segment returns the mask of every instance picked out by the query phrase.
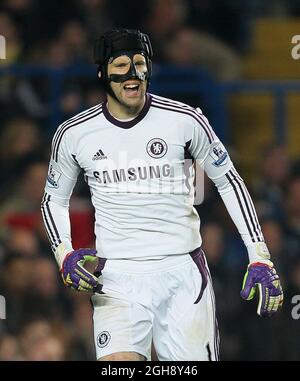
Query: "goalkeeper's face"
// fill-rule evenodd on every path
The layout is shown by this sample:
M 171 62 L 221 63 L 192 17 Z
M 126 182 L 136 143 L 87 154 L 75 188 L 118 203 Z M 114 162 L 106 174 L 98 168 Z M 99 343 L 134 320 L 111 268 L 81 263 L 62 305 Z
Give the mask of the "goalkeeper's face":
M 116 57 L 113 61 L 108 64 L 108 75 L 111 79 L 110 84 L 112 90 L 120 103 L 127 108 L 134 109 L 138 109 L 143 106 L 147 87 L 147 65 L 145 57 L 141 54 L 136 54 L 132 57 L 124 55 Z

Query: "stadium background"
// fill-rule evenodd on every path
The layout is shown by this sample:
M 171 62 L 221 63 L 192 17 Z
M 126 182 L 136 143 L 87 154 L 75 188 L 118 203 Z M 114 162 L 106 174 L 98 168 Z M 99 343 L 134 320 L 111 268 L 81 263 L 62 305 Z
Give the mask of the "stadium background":
M 221 359 L 226 360 L 300 360 L 300 321 L 292 318 L 292 297 L 300 293 L 300 107 L 300 62 L 291 58 L 292 36 L 300 34 L 300 3 L 296 0 L 241 1 L 237 0 L 145 0 L 141 1 L 93 0 L 2 0 L 0 7 L 0 34 L 6 38 L 6 59 L 0 61 L 0 294 L 6 297 L 8 318 L 0 321 L 0 360 L 94 360 L 91 312 L 89 295 L 73 292 L 63 286 L 41 222 L 40 205 L 47 169 L 51 137 L 60 122 L 80 111 L 102 101 L 103 95 L 96 79 L 96 68 L 92 63 L 92 47 L 94 38 L 112 26 L 139 28 L 150 35 L 154 49 L 154 75 L 150 91 L 201 107 L 218 134 L 225 142 L 254 199 L 265 237 L 284 286 L 285 305 L 274 319 L 259 319 L 256 314 L 256 303 L 242 301 L 239 292 L 247 261 L 247 253 L 240 238 L 212 184 L 207 180 L 204 203 L 198 207 L 202 223 L 203 245 L 207 255 L 214 281 L 221 338 Z M 71 203 L 72 233 L 75 247 L 93 246 L 93 215 L 86 186 L 80 180 Z

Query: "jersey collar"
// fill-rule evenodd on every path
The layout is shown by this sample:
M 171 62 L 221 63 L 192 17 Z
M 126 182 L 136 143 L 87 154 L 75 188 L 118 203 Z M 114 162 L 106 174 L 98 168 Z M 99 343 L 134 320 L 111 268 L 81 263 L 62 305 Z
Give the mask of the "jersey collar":
M 146 98 L 145 103 L 140 113 L 133 119 L 129 121 L 122 121 L 115 118 L 111 115 L 107 108 L 107 102 L 106 100 L 103 104 L 103 113 L 106 119 L 110 122 L 116 126 L 126 129 L 128 129 L 134 126 L 138 123 L 145 117 L 148 112 L 151 105 L 151 102 L 152 98 L 150 94 L 146 92 Z

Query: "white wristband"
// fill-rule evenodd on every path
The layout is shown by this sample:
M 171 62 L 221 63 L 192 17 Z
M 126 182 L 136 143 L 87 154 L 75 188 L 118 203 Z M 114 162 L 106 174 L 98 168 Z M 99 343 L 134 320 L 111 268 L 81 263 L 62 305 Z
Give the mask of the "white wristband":
M 258 243 L 251 244 L 247 246 L 248 254 L 250 263 L 257 262 L 266 262 L 266 263 L 270 261 L 270 254 L 265 242 L 256 242 Z
M 67 249 L 65 243 L 61 243 L 57 248 L 54 254 L 60 270 L 62 267 L 63 262 L 67 254 L 74 250 L 73 249 L 70 245 Z

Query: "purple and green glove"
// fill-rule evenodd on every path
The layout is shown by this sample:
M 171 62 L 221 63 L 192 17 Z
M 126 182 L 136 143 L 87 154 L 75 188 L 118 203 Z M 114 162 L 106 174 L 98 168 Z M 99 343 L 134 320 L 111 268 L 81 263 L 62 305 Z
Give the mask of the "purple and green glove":
M 85 269 L 84 266 L 87 262 L 95 262 L 95 273 L 97 268 L 97 258 L 96 253 L 98 252 L 94 249 L 85 248 L 81 249 L 75 250 L 66 255 L 63 261 L 62 266 L 60 271 L 62 276 L 63 281 L 65 285 L 75 290 L 80 291 L 85 291 L 90 292 L 97 291 L 99 286 L 97 277 Z
M 275 314 L 278 309 L 281 308 L 283 301 L 283 293 L 279 278 L 271 261 L 267 263 L 256 262 L 249 264 L 244 279 L 241 293 L 241 297 L 246 300 L 252 300 L 257 290 L 258 292 L 259 301 L 258 303 L 257 314 L 263 317 L 269 317 Z

